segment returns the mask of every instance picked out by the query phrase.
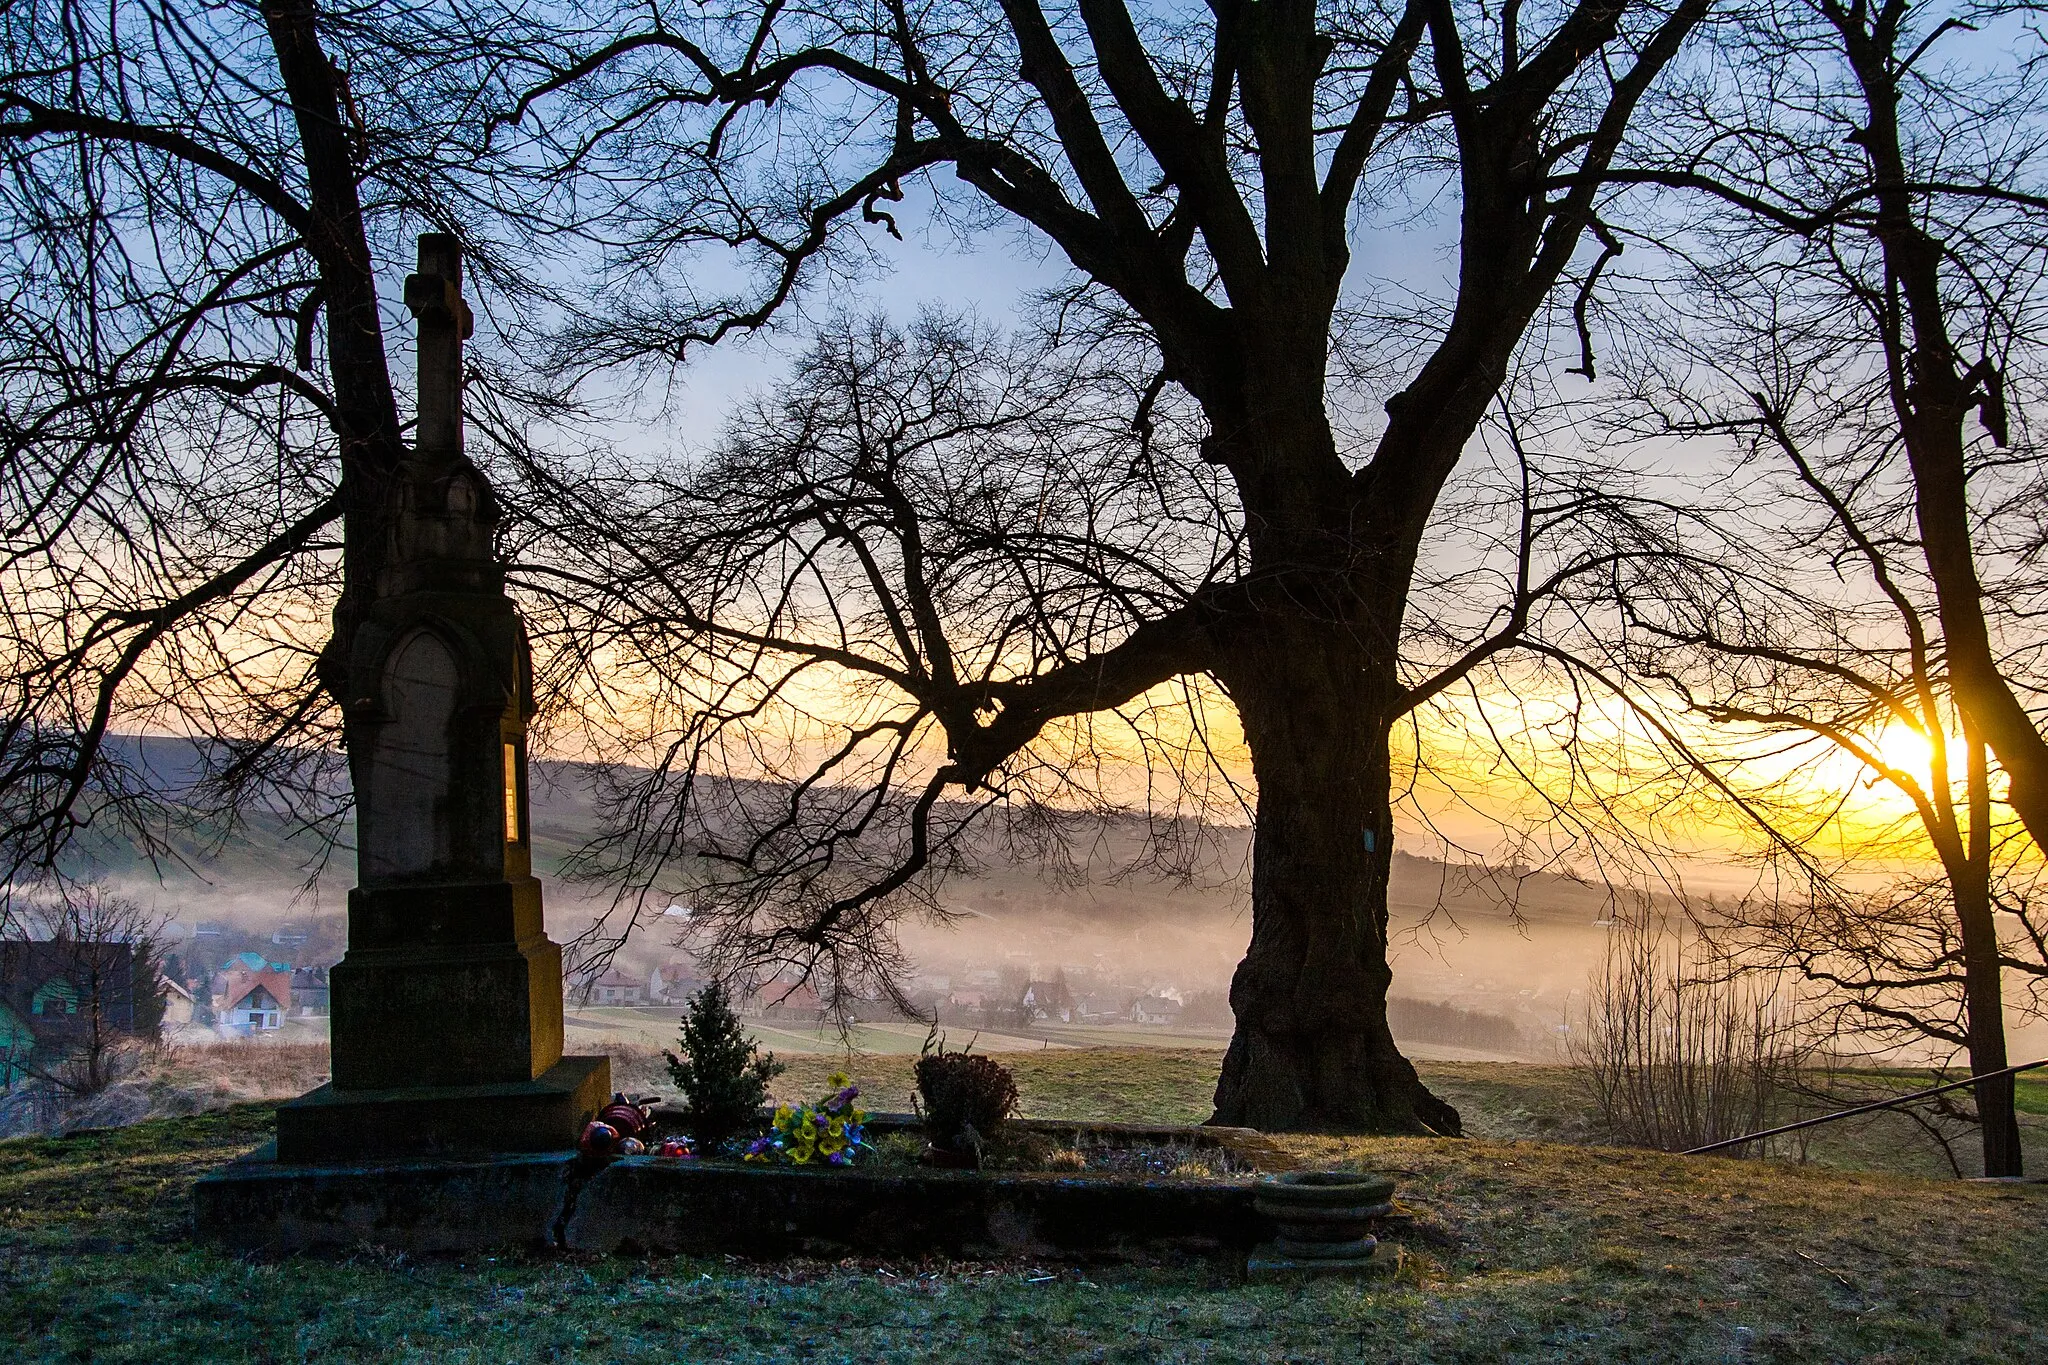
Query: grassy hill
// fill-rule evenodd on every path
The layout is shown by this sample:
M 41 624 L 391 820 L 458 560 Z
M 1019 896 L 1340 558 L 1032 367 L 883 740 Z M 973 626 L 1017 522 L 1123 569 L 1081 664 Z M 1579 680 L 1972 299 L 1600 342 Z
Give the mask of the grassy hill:
M 747 1264 L 723 1259 L 607 1259 L 535 1254 L 414 1260 L 376 1250 L 282 1262 L 242 1259 L 192 1244 L 187 1231 L 189 1182 L 268 1136 L 270 1110 L 248 1107 L 68 1138 L 0 1141 L 0 1342 L 8 1359 L 27 1361 L 860 1361 L 1612 1361 L 2013 1361 L 2048 1357 L 2048 1186 L 1994 1185 L 1526 1141 L 1286 1138 L 1295 1160 L 1391 1171 L 1416 1221 L 1394 1283 L 1249 1286 L 1218 1265 L 1086 1266 L 881 1262 Z M 1185 1118 L 1214 1066 L 1214 1053 L 1094 1050 L 1016 1057 L 1027 1109 L 1076 1117 Z M 1493 1124 L 1542 1122 L 1544 1068 L 1434 1069 L 1429 1078 Z

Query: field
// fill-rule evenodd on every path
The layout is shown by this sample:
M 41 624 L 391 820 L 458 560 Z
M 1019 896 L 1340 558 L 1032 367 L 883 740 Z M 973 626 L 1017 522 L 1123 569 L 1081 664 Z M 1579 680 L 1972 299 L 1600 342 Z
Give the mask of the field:
M 848 1361 L 1043 1360 L 1119 1362 L 1356 1360 L 2003 1361 L 2048 1357 L 2048 1189 L 1760 1162 L 1701 1159 L 1527 1140 L 1284 1139 L 1300 1160 L 1391 1170 L 1418 1219 L 1402 1275 L 1389 1284 L 1250 1287 L 1216 1266 L 1072 1267 L 1013 1264 L 779 1264 L 530 1255 L 416 1262 L 376 1250 L 278 1263 L 233 1257 L 191 1244 L 186 1230 L 189 1181 L 266 1138 L 269 1109 L 244 1106 L 102 1133 L 0 1143 L 0 1347 L 20 1361 Z M 1197 1118 L 1218 1058 L 1212 1050 L 1052 1050 L 1010 1057 L 1031 1113 L 1138 1119 Z M 1568 1080 L 1554 1069 L 1455 1064 L 1426 1068 L 1479 1132 L 1563 1126 L 1572 1111 Z M 894 1106 L 910 1059 L 858 1059 L 875 1099 Z M 795 1057 L 780 1089 L 815 1089 L 833 1058 Z M 1855 1140 L 1869 1157 L 1897 1146 L 1882 1135 Z M 2048 1111 L 2048 1088 L 2028 1087 L 2030 1112 Z

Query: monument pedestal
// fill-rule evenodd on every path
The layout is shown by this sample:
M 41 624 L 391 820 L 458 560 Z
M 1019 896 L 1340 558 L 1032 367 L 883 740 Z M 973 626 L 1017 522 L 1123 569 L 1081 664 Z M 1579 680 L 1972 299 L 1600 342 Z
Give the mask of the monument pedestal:
M 279 1108 L 277 1163 L 392 1161 L 496 1152 L 570 1151 L 611 1092 L 608 1058 L 563 1056 L 562 950 L 544 932 L 541 887 L 532 875 L 525 737 L 534 709 L 528 641 L 494 546 L 499 507 L 488 481 L 462 454 L 462 343 L 472 329 L 455 238 L 429 233 L 420 239 L 419 272 L 406 279 L 405 302 L 419 319 L 419 411 L 414 447 L 384 488 L 384 544 L 374 591 L 349 630 L 346 678 L 338 687 L 356 803 L 359 885 L 350 893 L 348 952 L 331 971 L 332 1083 Z
M 537 1078 L 526 1081 L 363 1090 L 337 1090 L 331 1083 L 278 1106 L 276 1158 L 281 1162 L 302 1163 L 511 1152 L 566 1151 L 574 1147 L 581 1130 L 610 1097 L 609 1058 L 599 1056 L 564 1056 Z

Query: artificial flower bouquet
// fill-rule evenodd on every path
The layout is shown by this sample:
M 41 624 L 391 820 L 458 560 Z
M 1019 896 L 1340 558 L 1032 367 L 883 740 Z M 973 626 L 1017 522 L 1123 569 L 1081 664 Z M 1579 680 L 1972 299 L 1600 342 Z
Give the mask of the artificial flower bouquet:
M 827 1079 L 834 1092 L 816 1103 L 780 1104 L 775 1111 L 770 1131 L 750 1144 L 745 1153 L 745 1161 L 758 1163 L 782 1163 L 799 1166 L 820 1165 L 847 1166 L 873 1150 L 864 1137 L 865 1111 L 856 1104 L 860 1091 L 845 1073 L 836 1073 Z

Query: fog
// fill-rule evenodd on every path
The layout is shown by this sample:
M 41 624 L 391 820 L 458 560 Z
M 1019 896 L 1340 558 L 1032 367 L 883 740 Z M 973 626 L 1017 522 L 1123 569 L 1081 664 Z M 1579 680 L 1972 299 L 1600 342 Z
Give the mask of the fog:
M 1158 995 L 1183 1003 L 1188 1040 L 1220 1041 L 1228 1029 L 1227 987 L 1250 937 L 1249 899 L 1244 877 L 1247 830 L 1219 831 L 1204 874 L 1188 882 L 1131 873 L 1144 838 L 1139 821 L 1111 822 L 1090 835 L 1082 885 L 1056 884 L 1029 861 L 983 848 L 981 875 L 953 880 L 941 890 L 947 922 L 909 921 L 901 929 L 913 994 L 932 1007 L 964 993 L 1012 1001 L 1027 981 L 1063 978 L 1078 1002 L 1092 995 L 1121 1010 L 1134 995 Z M 1390 895 L 1395 999 L 1451 1006 L 1511 1024 L 1514 1035 L 1475 1039 L 1396 1011 L 1396 1036 L 1419 1056 L 1552 1060 L 1561 1053 L 1560 1027 L 1575 1020 L 1606 948 L 1611 900 L 1608 889 L 1554 874 L 1463 868 L 1397 852 Z M 153 867 L 122 846 L 93 848 L 79 867 L 119 893 L 155 908 L 174 947 L 201 960 L 269 941 L 286 925 L 297 942 L 274 947 L 297 965 L 331 964 L 345 948 L 345 907 L 353 860 L 345 841 L 323 865 L 320 843 L 258 816 L 233 837 L 190 847 Z M 558 942 L 573 939 L 611 904 L 608 893 L 552 875 L 595 828 L 588 800 L 577 782 L 536 783 L 536 865 L 546 885 L 549 932 Z M 618 966 L 635 976 L 677 959 L 676 921 L 656 917 L 619 953 Z M 2048 1054 L 2048 1023 L 2011 1019 L 2010 1051 L 2017 1061 Z M 195 941 L 202 923 L 225 930 Z

